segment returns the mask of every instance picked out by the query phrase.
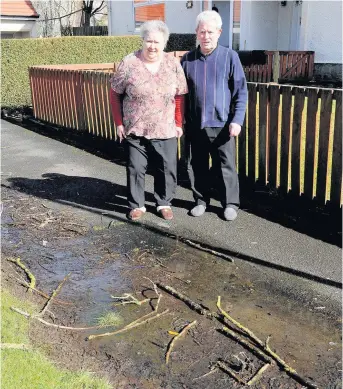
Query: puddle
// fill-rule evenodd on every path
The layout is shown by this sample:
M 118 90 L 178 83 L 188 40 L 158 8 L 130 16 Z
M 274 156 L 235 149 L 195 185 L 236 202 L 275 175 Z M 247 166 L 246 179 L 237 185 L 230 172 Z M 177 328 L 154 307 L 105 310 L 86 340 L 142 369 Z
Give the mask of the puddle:
M 263 340 L 271 336 L 270 345 L 280 356 L 303 376 L 311 379 L 323 388 L 341 388 L 341 329 L 340 310 L 329 308 L 329 301 L 315 293 L 311 283 L 289 275 L 286 281 L 281 274 L 237 261 L 233 263 L 187 246 L 179 241 L 152 232 L 136 225 L 125 223 L 113 224 L 112 228 L 90 228 L 81 236 L 77 234 L 63 238 L 60 231 L 51 227 L 45 231 L 11 225 L 7 215 L 4 219 L 3 256 L 19 256 L 36 276 L 38 288 L 50 294 L 67 274 L 72 273 L 58 296 L 62 300 L 73 302 L 71 306 L 53 306 L 56 322 L 76 326 L 91 326 L 97 323 L 98 318 L 109 312 L 116 312 L 126 324 L 152 311 L 149 304 L 116 306 L 111 295 L 119 296 L 130 293 L 140 300 L 156 296 L 149 280 L 170 285 L 212 311 L 216 311 L 217 296 L 221 295 L 223 308 Z M 216 389 L 242 387 L 226 374 L 220 371 L 201 378 L 218 359 L 243 363 L 244 369 L 237 372 L 246 380 L 263 365 L 248 351 L 234 341 L 220 333 L 222 326 L 218 321 L 207 319 L 191 310 L 181 302 L 163 291 L 159 311 L 170 309 L 169 314 L 140 327 L 119 335 L 86 341 L 86 335 L 114 331 L 114 328 L 88 331 L 72 336 L 77 340 L 75 349 L 69 349 L 68 355 L 60 356 L 62 362 L 74 358 L 86 369 L 84 355 L 86 349 L 89 354 L 95 353 L 98 362 L 97 370 L 111 379 L 115 388 L 211 388 Z M 256 388 L 300 388 L 303 387 L 274 366 L 264 374 Z M 198 323 L 190 333 L 176 344 L 169 365 L 165 365 L 165 355 L 168 344 L 173 337 L 167 331 L 180 331 L 185 325 L 194 320 Z M 51 334 L 50 329 L 45 328 L 48 335 L 44 338 L 45 342 L 57 336 Z M 48 244 L 42 246 L 44 236 Z M 57 351 L 53 351 L 53 357 L 57 357 Z

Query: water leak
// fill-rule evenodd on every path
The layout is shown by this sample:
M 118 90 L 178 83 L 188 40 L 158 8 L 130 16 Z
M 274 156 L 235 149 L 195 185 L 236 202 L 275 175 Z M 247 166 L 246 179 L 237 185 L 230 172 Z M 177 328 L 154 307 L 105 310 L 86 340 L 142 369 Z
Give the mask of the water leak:
M 73 304 L 53 307 L 57 322 L 75 326 L 95 326 L 98 319 L 111 311 L 119 315 L 124 325 L 150 312 L 156 304 L 156 295 L 151 281 L 170 285 L 211 311 L 216 311 L 217 296 L 221 296 L 223 309 L 263 340 L 271 335 L 270 346 L 303 376 L 311 379 L 323 388 L 339 388 L 341 373 L 341 330 L 340 309 L 326 298 L 317 294 L 311 282 L 273 270 L 259 267 L 237 260 L 233 263 L 190 247 L 166 233 L 157 233 L 132 223 L 115 223 L 109 228 L 87 228 L 67 236 L 58 225 L 48 225 L 43 229 L 18 225 L 6 214 L 2 221 L 3 235 L 3 257 L 19 256 L 35 275 L 38 289 L 51 293 L 69 272 L 70 276 L 58 297 Z M 99 369 L 110 378 L 116 388 L 214 388 L 241 387 L 221 370 L 202 378 L 219 359 L 238 364 L 237 373 L 246 380 L 263 365 L 260 361 L 240 345 L 220 332 L 222 325 L 215 320 L 206 319 L 190 309 L 182 302 L 163 291 L 159 311 L 170 309 L 167 315 L 124 333 L 87 341 L 85 336 L 116 330 L 112 327 L 86 331 L 78 337 L 77 349 L 68 351 L 75 358 L 81 358 L 82 349 L 95 350 L 99 360 Z M 300 388 L 302 387 L 275 366 L 265 373 L 256 388 Z M 165 363 L 166 348 L 172 337 L 168 331 L 179 331 L 194 319 L 198 324 L 174 347 L 169 365 Z M 116 305 L 112 296 L 122 296 L 128 292 L 139 300 L 150 298 L 152 303 Z

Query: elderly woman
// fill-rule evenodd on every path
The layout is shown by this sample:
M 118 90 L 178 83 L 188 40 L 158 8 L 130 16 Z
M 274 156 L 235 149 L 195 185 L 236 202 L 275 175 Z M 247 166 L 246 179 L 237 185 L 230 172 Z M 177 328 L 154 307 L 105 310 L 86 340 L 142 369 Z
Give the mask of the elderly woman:
M 176 190 L 177 140 L 182 134 L 183 112 L 183 95 L 187 93 L 187 85 L 183 70 L 178 60 L 163 51 L 170 35 L 167 26 L 161 21 L 148 21 L 141 26 L 141 35 L 143 40 L 142 49 L 125 57 L 120 64 L 115 74 L 111 79 L 111 101 L 112 111 L 120 143 L 124 138 L 128 146 L 128 161 L 127 168 L 128 186 L 129 220 L 139 220 L 146 213 L 144 190 L 148 158 L 154 169 L 154 193 L 158 214 L 166 220 L 172 220 L 173 214 L 170 206 Z

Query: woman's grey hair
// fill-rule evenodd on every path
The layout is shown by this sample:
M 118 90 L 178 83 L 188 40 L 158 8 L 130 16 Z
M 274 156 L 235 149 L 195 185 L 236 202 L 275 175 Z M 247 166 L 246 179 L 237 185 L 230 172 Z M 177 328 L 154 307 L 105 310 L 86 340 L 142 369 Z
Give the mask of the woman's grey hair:
M 152 20 L 146 22 L 141 25 L 140 30 L 141 37 L 142 37 L 144 41 L 149 33 L 154 32 L 159 32 L 163 34 L 164 40 L 164 45 L 165 47 L 167 43 L 169 38 L 169 30 L 167 26 L 163 21 L 156 20 Z
M 218 12 L 210 10 L 206 10 L 208 11 L 204 11 L 199 14 L 196 19 L 196 30 L 198 29 L 199 25 L 200 24 L 204 22 L 215 22 L 217 28 L 220 29 L 222 28 L 222 21 L 221 17 Z

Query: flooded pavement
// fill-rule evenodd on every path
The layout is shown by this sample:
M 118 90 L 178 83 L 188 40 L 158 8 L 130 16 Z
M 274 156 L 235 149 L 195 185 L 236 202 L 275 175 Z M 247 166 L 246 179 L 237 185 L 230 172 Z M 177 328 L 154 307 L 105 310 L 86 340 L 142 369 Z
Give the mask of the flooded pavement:
M 76 327 L 98 326 L 100 319 L 112 313 L 116 320 L 116 326 L 80 331 L 68 331 L 45 326 L 37 322 L 31 322 L 31 340 L 61 366 L 74 369 L 83 368 L 109 378 L 114 388 L 123 389 L 239 388 L 245 386 L 218 369 L 211 372 L 218 360 L 225 361 L 242 381 L 246 382 L 265 364 L 249 351 L 221 331 L 223 325 L 215 319 L 210 320 L 189 308 L 185 303 L 163 291 L 158 310 L 159 314 L 168 308 L 167 314 L 120 334 L 87 340 L 87 336 L 114 331 L 151 312 L 156 305 L 157 298 L 152 282 L 171 286 L 210 311 L 216 312 L 217 297 L 221 296 L 223 308 L 234 318 L 264 341 L 270 335 L 270 347 L 301 375 L 312 381 L 321 388 L 341 388 L 341 320 L 340 297 L 332 299 L 332 295 L 340 296 L 340 290 L 331 287 L 326 295 L 318 293 L 315 282 L 277 271 L 242 262 L 237 259 L 233 262 L 188 246 L 175 236 L 147 228 L 142 225 L 115 220 L 107 225 L 92 225 L 85 219 L 67 210 L 53 210 L 46 201 L 3 187 L 2 194 L 4 206 L 2 221 L 2 284 L 16 293 L 26 291 L 17 281 L 25 278 L 25 274 L 6 258 L 20 258 L 37 278 L 37 288 L 50 295 L 69 272 L 71 274 L 57 297 L 64 305 L 53 302 L 50 309 L 54 315 L 47 314 L 46 320 L 61 325 Z M 300 388 L 304 387 L 275 366 L 266 370 L 254 388 Z M 165 360 L 168 345 L 175 335 L 195 319 L 197 323 L 173 347 L 168 365 Z M 121 305 L 112 296 L 124 296 L 127 292 L 139 300 L 151 299 L 145 303 Z M 47 300 L 40 299 L 41 306 Z

